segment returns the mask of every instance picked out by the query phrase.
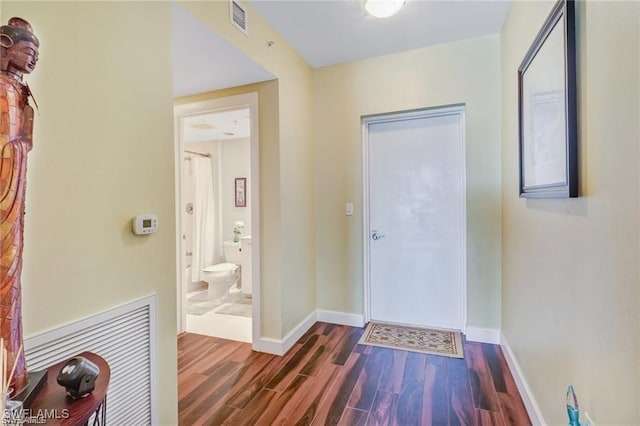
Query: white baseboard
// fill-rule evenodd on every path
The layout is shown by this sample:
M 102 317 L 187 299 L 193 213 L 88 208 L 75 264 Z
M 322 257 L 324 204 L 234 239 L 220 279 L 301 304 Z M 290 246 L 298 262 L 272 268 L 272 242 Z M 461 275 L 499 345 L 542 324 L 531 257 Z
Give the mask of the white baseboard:
M 252 347 L 255 351 L 268 353 L 276 355 L 284 355 L 316 322 L 316 310 L 303 320 L 281 340 L 270 338 L 261 338 L 257 341 L 253 342 Z
M 486 343 L 499 345 L 501 342 L 501 331 L 497 329 L 474 327 L 467 326 L 465 336 L 468 341 Z
M 364 319 L 363 315 L 324 310 L 316 310 L 302 321 L 290 332 L 281 340 L 272 338 L 264 337 L 253 342 L 252 347 L 255 351 L 278 355 L 283 355 L 318 321 L 326 322 L 335 324 L 359 327 L 364 327 Z
M 276 339 L 272 338 L 262 337 L 257 340 L 254 340 L 252 344 L 252 349 L 257 352 L 261 352 L 276 355 L 282 355 L 283 341 Z
M 505 358 L 516 383 L 516 385 L 521 396 L 528 414 L 533 425 L 547 425 L 540 409 L 521 369 L 503 333 L 501 333 L 501 342 L 500 342 Z
M 283 342 L 283 350 L 282 354 L 286 353 L 316 322 L 316 312 L 314 311 L 307 317 L 303 320 L 290 332 L 284 337 Z
M 328 322 L 328 323 L 351 326 L 358 327 L 363 327 L 365 323 L 364 322 L 364 316 L 361 314 L 356 314 L 333 311 L 325 310 L 317 310 L 317 321 Z

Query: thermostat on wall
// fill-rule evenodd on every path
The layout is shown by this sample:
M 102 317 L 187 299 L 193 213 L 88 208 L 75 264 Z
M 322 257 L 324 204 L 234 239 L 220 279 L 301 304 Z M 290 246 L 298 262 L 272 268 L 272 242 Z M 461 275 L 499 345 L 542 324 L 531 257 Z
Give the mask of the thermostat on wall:
M 137 235 L 144 235 L 153 233 L 157 232 L 158 228 L 158 219 L 156 215 L 150 214 L 137 215 L 133 220 L 133 232 Z

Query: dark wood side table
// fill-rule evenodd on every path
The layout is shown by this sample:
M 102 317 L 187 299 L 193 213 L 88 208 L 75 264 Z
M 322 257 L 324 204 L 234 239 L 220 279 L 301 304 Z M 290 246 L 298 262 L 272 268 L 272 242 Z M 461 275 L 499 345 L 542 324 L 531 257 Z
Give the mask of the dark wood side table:
M 91 394 L 83 398 L 75 399 L 67 396 L 65 388 L 57 383 L 57 376 L 67 360 L 48 367 L 46 381 L 38 392 L 35 398 L 28 407 L 25 407 L 25 413 L 27 417 L 33 417 L 33 422 L 38 418 L 40 424 L 78 426 L 87 424 L 92 415 L 96 414 L 93 424 L 104 426 L 106 417 L 106 403 L 108 386 L 110 378 L 110 368 L 106 361 L 98 355 L 90 352 L 85 352 L 75 355 L 84 357 L 98 366 L 100 371 L 95 383 L 95 389 Z M 30 424 L 29 419 L 26 419 L 25 424 Z

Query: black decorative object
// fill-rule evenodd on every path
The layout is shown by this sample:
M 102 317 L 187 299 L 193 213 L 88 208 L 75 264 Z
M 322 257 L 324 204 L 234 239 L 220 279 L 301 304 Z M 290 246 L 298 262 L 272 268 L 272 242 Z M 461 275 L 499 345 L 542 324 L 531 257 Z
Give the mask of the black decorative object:
M 541 198 L 557 198 L 578 197 L 577 107 L 576 60 L 576 33 L 575 4 L 574 0 L 558 0 L 518 69 L 519 101 L 520 197 Z
M 95 389 L 95 381 L 100 371 L 98 366 L 84 357 L 79 356 L 71 359 L 62 367 L 57 377 L 58 384 L 65 387 L 68 395 L 75 399 L 89 395 Z
M 33 400 L 37 395 L 41 387 L 46 383 L 47 377 L 47 369 L 43 370 L 39 370 L 34 372 L 28 372 L 28 384 L 26 388 L 21 392 L 11 399 L 22 401 L 24 408 L 29 408 Z

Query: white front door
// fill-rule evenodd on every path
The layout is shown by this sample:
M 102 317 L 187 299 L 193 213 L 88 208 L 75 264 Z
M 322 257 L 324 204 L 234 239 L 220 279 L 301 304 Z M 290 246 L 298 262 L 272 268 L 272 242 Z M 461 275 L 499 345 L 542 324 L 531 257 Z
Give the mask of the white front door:
M 365 194 L 368 204 L 368 243 L 364 245 L 368 251 L 368 287 L 369 315 L 370 320 L 420 325 L 462 330 L 464 324 L 466 272 L 465 260 L 466 228 L 464 170 L 464 108 L 455 107 L 367 118 L 364 122 L 365 144 L 368 190 Z

